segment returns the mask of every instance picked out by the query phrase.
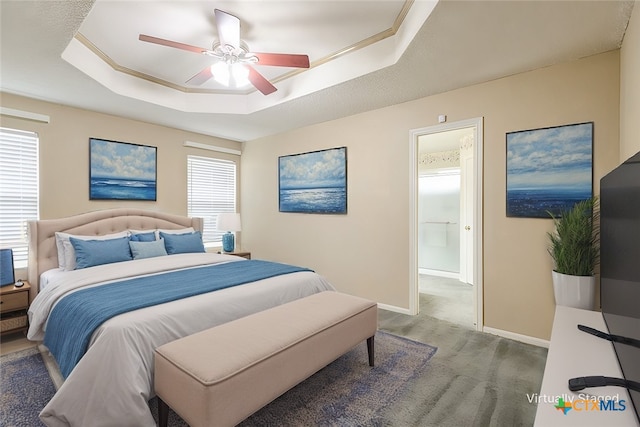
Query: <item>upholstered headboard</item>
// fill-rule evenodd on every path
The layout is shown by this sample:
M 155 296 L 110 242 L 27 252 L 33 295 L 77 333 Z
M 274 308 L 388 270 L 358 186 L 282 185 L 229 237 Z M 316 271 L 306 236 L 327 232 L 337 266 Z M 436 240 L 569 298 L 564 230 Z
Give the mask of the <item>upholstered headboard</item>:
M 191 227 L 198 231 L 203 231 L 203 218 L 193 218 L 153 211 L 139 209 L 119 208 L 114 209 L 95 211 L 65 218 L 35 221 L 30 221 L 28 225 L 29 245 L 28 274 L 28 280 L 31 286 L 30 295 L 32 301 L 39 291 L 39 279 L 42 272 L 59 267 L 55 236 L 56 231 L 79 235 L 104 235 L 132 229 L 136 230 L 165 229 L 175 229 Z

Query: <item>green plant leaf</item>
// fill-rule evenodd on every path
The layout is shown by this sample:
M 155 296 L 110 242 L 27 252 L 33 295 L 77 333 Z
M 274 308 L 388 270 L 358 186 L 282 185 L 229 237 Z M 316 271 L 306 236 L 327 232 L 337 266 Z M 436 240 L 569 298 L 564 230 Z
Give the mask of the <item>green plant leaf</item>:
M 570 209 L 562 212 L 559 218 L 548 212 L 554 223 L 554 232 L 547 233 L 549 240 L 548 251 L 555 263 L 555 271 L 564 274 L 580 276 L 592 276 L 599 261 L 599 200 L 596 195 L 594 197 L 578 202 Z

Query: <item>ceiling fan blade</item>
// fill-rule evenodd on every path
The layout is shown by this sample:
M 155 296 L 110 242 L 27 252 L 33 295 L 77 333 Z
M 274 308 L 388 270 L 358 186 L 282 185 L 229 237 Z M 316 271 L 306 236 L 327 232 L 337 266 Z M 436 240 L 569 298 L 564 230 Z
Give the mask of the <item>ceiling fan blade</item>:
M 261 74 L 252 67 L 247 65 L 244 65 L 249 71 L 248 79 L 253 85 L 257 89 L 265 95 L 269 95 L 278 89 L 273 85 Z
M 213 77 L 210 66 L 208 66 L 185 82 L 188 84 L 199 85 L 205 84 L 204 83 Z
M 257 57 L 259 65 L 292 67 L 303 68 L 308 68 L 310 67 L 308 55 L 296 54 L 261 53 L 252 52 L 251 54 Z
M 240 48 L 240 20 L 235 16 L 218 9 L 214 9 L 216 24 L 220 41 L 222 46 L 229 45 L 235 48 Z
M 203 54 L 211 51 L 207 49 L 198 47 L 186 44 L 164 39 L 146 35 L 140 33 L 139 40 L 147 42 L 180 49 L 193 52 Z

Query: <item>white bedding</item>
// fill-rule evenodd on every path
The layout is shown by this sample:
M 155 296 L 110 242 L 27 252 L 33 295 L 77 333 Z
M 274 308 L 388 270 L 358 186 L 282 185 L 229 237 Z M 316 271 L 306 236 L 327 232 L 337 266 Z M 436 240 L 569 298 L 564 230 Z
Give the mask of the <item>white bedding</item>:
M 87 351 L 49 403 L 40 414 L 42 421 L 49 426 L 155 426 L 148 407 L 148 401 L 153 395 L 153 351 L 160 345 L 231 320 L 319 292 L 334 289 L 324 278 L 312 272 L 298 272 L 204 294 L 119 315 L 102 324 L 94 333 Z M 106 281 L 153 273 L 158 270 L 176 269 L 221 262 L 245 262 L 243 258 L 209 253 L 176 255 L 125 262 L 54 274 L 46 288 L 34 300 L 29 311 L 30 323 L 28 339 L 41 340 L 44 336 L 48 314 L 60 297 L 74 290 Z
M 39 284 L 39 289 L 41 293 L 46 287 L 50 281 L 54 280 L 57 275 L 63 274 L 66 272 L 61 268 L 55 268 L 57 269 L 52 269 L 44 272 L 40 277 Z

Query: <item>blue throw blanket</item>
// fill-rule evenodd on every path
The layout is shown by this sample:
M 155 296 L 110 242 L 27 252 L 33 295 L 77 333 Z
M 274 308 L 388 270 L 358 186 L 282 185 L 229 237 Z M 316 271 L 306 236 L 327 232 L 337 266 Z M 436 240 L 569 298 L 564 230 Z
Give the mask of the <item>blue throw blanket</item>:
M 312 271 L 305 268 L 259 260 L 248 260 L 169 272 L 150 276 L 128 279 L 110 284 L 79 290 L 61 299 L 55 306 L 48 319 L 44 342 L 57 361 L 62 375 L 66 378 L 86 351 L 93 332 L 103 323 L 116 315 L 135 310 L 271 277 L 302 271 Z

